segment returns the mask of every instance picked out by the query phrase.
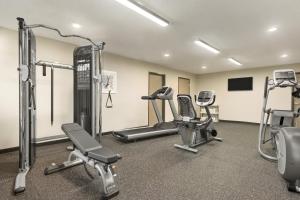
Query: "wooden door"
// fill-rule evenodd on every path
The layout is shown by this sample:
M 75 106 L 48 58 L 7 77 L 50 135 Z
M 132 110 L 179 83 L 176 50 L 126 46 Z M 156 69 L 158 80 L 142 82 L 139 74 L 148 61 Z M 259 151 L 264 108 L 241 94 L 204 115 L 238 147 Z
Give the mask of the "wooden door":
M 190 79 L 179 77 L 178 80 L 178 94 L 190 94 Z
M 149 75 L 148 90 L 148 94 L 150 95 L 158 89 L 165 85 L 165 75 L 154 73 L 150 72 Z M 148 104 L 148 125 L 151 126 L 152 126 L 158 122 L 155 112 L 152 105 L 151 101 L 149 101 Z M 156 100 L 158 108 L 159 111 L 162 116 L 163 121 L 164 119 L 164 101 L 160 100 Z

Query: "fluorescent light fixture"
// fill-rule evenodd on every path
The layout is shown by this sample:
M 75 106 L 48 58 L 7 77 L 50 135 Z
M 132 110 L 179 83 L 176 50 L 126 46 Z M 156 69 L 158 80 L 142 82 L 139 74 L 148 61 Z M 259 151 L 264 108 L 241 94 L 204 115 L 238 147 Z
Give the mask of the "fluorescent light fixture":
M 207 69 L 207 66 L 203 66 L 200 68 L 204 69 Z
M 78 28 L 76 29 L 81 28 L 81 25 L 77 23 L 72 23 L 72 27 L 74 28 Z
M 169 57 L 171 55 L 167 53 L 166 54 L 165 52 L 164 57 Z
M 140 5 L 134 1 L 132 0 L 114 0 L 126 7 L 149 19 L 150 20 L 160 25 L 161 26 L 165 27 L 169 25 L 169 22 L 153 12 L 146 8 Z
M 288 55 L 287 54 L 283 54 L 279 57 L 284 58 L 288 57 Z
M 274 32 L 278 30 L 279 29 L 275 26 L 271 27 L 268 29 L 268 32 Z
M 232 58 L 228 58 L 229 61 L 236 65 L 241 66 L 242 64 L 236 60 Z
M 202 47 L 210 51 L 211 52 L 216 53 L 214 54 L 218 54 L 221 52 L 219 50 L 211 46 L 205 42 L 200 40 L 197 40 L 193 43 L 197 44 L 197 45 Z

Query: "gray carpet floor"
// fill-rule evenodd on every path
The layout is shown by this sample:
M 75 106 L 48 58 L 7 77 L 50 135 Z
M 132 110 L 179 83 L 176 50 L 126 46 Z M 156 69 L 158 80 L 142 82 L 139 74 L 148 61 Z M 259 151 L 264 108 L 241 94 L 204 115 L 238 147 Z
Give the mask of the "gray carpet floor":
M 110 135 L 103 137 L 102 143 L 122 155 L 123 159 L 117 163 L 117 171 L 119 180 L 120 194 L 113 199 L 131 200 L 138 199 L 173 200 L 177 199 L 196 200 L 236 200 L 241 199 L 245 200 L 252 199 L 275 200 L 300 199 L 300 194 L 287 192 L 285 181 L 277 173 L 276 164 L 262 159 L 257 152 L 257 141 L 258 125 L 222 122 L 216 125 L 220 137 L 224 138 L 224 143 L 214 142 L 198 147 L 200 153 L 196 154 L 173 148 L 173 144 L 182 142 L 179 135 L 174 135 L 125 144 L 118 142 Z M 83 199 L 100 199 L 102 185 L 99 178 L 91 179 L 85 172 L 83 166 L 76 167 L 68 170 L 47 176 L 42 175 L 44 168 L 53 162 L 63 162 L 67 157 L 66 147 L 70 142 L 37 147 L 37 159 L 35 165 L 28 175 L 26 193 L 14 197 L 12 190 L 18 164 L 18 152 L 0 154 L 0 199 L 28 199 L 33 200 L 64 199 L 68 200 Z

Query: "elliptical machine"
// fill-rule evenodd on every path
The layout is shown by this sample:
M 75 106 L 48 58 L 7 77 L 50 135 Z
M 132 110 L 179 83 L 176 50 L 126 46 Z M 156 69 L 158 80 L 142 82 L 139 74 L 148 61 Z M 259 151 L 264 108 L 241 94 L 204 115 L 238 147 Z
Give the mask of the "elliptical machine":
M 293 127 L 293 122 L 295 118 L 299 117 L 300 109 L 296 112 L 292 110 L 273 110 L 270 108 L 266 109 L 268 97 L 271 90 L 278 88 L 282 88 L 291 87 L 293 90 L 292 95 L 297 98 L 300 98 L 300 88 L 297 82 L 295 71 L 290 69 L 286 69 L 282 70 L 275 70 L 273 73 L 273 80 L 266 76 L 265 82 L 264 95 L 264 99 L 261 117 L 261 121 L 259 131 L 258 151 L 262 157 L 268 160 L 278 162 L 278 171 L 288 183 L 288 191 L 300 192 L 300 155 L 299 157 L 300 149 L 300 128 Z M 275 156 L 266 153 L 263 149 L 263 145 L 268 142 L 271 142 L 273 149 L 275 152 Z M 265 137 L 267 130 L 269 130 L 269 139 Z M 268 124 L 270 125 L 269 129 L 267 128 Z
M 177 95 L 178 104 L 179 108 L 179 113 L 182 118 L 182 121 L 178 122 L 179 132 L 181 136 L 183 143 L 182 145 L 174 144 L 175 147 L 196 153 L 199 151 L 193 147 L 210 142 L 214 140 L 221 142 L 224 140 L 221 138 L 217 138 L 217 132 L 214 126 L 212 117 L 209 110 L 208 106 L 213 105 L 216 97 L 214 91 L 201 91 L 197 97 L 196 104 L 205 108 L 207 114 L 207 118 L 203 121 L 200 121 L 194 108 L 191 96 L 189 95 L 181 94 Z

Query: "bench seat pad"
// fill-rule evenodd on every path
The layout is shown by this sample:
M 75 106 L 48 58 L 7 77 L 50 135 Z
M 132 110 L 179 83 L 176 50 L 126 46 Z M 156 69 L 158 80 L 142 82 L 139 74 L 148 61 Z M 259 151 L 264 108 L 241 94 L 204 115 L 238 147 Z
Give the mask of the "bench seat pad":
M 62 125 L 62 129 L 64 132 L 70 139 L 79 151 L 83 154 L 88 157 L 107 164 L 115 162 L 119 159 L 119 155 L 115 153 L 108 148 L 104 147 L 77 123 L 67 123 L 69 124 L 64 124 Z

